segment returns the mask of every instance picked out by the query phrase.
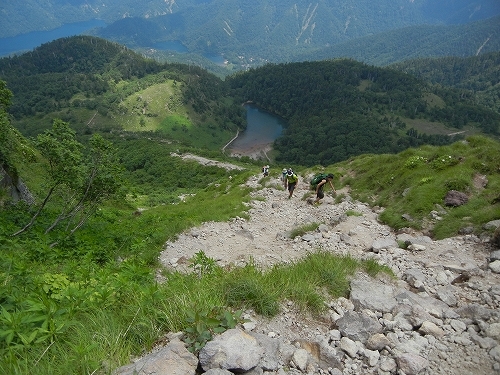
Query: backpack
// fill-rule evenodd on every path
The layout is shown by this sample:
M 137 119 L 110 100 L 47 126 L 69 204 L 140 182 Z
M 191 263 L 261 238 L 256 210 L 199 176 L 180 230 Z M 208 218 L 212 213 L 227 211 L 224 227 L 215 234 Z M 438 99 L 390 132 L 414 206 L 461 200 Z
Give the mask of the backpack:
M 320 173 L 320 174 L 315 175 L 312 179 L 310 183 L 312 188 L 315 190 L 318 183 L 322 181 L 322 180 L 327 178 L 328 174 L 324 173 Z
M 287 182 L 290 183 L 294 183 L 298 181 L 298 177 L 294 172 L 292 175 L 288 175 L 287 173 L 286 179 L 287 177 Z

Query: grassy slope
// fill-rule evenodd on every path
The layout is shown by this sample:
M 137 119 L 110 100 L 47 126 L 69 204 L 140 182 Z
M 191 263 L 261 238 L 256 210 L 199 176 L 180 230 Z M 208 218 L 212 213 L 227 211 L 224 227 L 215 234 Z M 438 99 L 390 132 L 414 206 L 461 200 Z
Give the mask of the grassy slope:
M 371 204 L 386 207 L 381 219 L 394 228 L 411 227 L 427 230 L 438 239 L 456 235 L 463 227 L 472 227 L 477 235 L 483 232 L 482 224 L 500 218 L 500 176 L 498 172 L 500 165 L 500 143 L 491 139 L 477 136 L 467 138 L 467 141 L 457 142 L 448 146 L 436 147 L 424 146 L 418 149 L 409 149 L 397 155 L 364 155 L 331 167 L 341 175 L 341 185 L 350 185 L 354 197 Z M 431 221 L 431 210 L 440 211 L 444 204 L 444 197 L 449 190 L 456 190 L 466 193 L 469 197 L 468 203 L 459 207 L 445 207 L 446 214 L 441 213 L 442 221 Z M 488 180 L 486 186 L 482 186 L 476 182 L 483 176 Z M 412 217 L 411 221 L 404 220 L 402 214 L 408 214 Z
M 139 215 L 132 214 L 145 198 L 130 196 L 130 200 L 107 205 L 77 234 L 76 238 L 60 247 L 48 248 L 41 230 L 16 239 L 0 234 L 0 262 L 3 280 L 0 286 L 2 306 L 12 314 L 0 313 L 1 353 L 0 372 L 12 374 L 30 374 L 35 364 L 38 374 L 109 374 L 113 368 L 129 362 L 130 355 L 150 349 L 165 332 L 183 330 L 189 327 L 188 314 L 208 312 L 208 318 L 197 317 L 200 324 L 222 312 L 249 306 L 264 315 L 276 314 L 282 297 L 295 301 L 301 306 L 317 312 L 323 306 L 321 290 L 331 285 L 331 296 L 341 296 L 348 292 L 348 276 L 360 268 L 377 272 L 383 269 L 374 264 L 360 264 L 347 257 L 339 259 L 323 253 L 312 254 L 302 261 L 263 272 L 251 266 L 240 269 L 217 269 L 208 258 L 198 260 L 209 271 L 202 277 L 164 272 L 163 276 L 168 282 L 162 285 L 154 281 L 158 255 L 166 240 L 172 239 L 181 232 L 204 221 L 219 221 L 246 214 L 249 191 L 243 184 L 247 178 L 260 172 L 258 165 L 240 164 L 248 170 L 218 177 L 202 188 L 194 189 L 184 203 L 153 205 Z M 471 201 L 462 207 L 446 209 L 447 213 L 433 230 L 437 237 L 452 235 L 463 225 L 474 225 L 478 234 L 484 221 L 500 218 L 500 175 L 500 144 L 487 138 L 477 137 L 448 146 L 411 149 L 397 155 L 365 155 L 328 167 L 340 177 L 336 186 L 349 185 L 355 198 L 386 207 L 382 219 L 395 227 L 407 226 L 426 227 L 429 212 L 441 201 L 446 188 L 454 187 L 469 193 Z M 23 219 L 0 210 L 0 227 L 10 231 L 14 222 Z M 488 186 L 479 190 L 472 182 L 477 172 L 488 178 Z M 11 343 L 6 346 L 5 334 L 12 326 L 9 316 L 18 320 Z M 41 344 L 22 345 L 21 335 L 27 337 L 32 334 Z M 39 330 L 35 318 L 50 323 L 51 331 Z M 411 223 L 401 221 L 401 213 L 409 213 L 416 221 Z M 37 185 L 36 192 L 42 188 L 41 180 L 29 179 L 29 185 Z M 39 166 L 35 163 L 30 171 L 22 172 L 35 174 Z M 165 152 L 172 150 L 175 146 L 165 145 Z M 201 337 L 193 336 L 193 341 L 201 341 Z

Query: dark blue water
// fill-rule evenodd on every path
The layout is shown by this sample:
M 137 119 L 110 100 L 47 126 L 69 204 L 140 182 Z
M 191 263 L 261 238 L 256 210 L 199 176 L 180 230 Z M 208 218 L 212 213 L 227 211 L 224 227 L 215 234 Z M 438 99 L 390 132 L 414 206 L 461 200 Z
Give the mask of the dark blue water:
M 237 139 L 230 144 L 229 148 L 233 154 L 234 153 L 245 155 L 262 150 L 271 144 L 281 135 L 285 124 L 284 120 L 252 105 L 246 105 L 247 115 L 247 129 L 239 135 Z
M 173 51 L 180 53 L 187 53 L 188 51 L 187 47 L 186 47 L 179 41 L 168 41 L 166 42 L 161 42 L 155 43 L 152 47 L 152 48 L 160 50 Z
M 47 31 L 38 31 L 7 38 L 0 38 L 0 57 L 9 55 L 13 53 L 20 53 L 32 50 L 42 44 L 47 43 L 60 38 L 83 34 L 95 28 L 106 26 L 105 22 L 100 20 L 93 20 L 75 23 L 67 24 L 53 30 Z
M 95 19 L 89 21 L 67 24 L 53 30 L 47 31 L 38 31 L 6 38 L 0 38 L 0 57 L 8 56 L 15 53 L 20 54 L 34 49 L 42 44 L 47 43 L 60 38 L 83 34 L 93 29 L 106 26 L 105 21 Z M 159 42 L 150 47 L 164 51 L 174 51 L 178 53 L 185 53 L 189 52 L 186 46 L 179 41 L 169 41 L 165 42 Z M 206 58 L 219 65 L 223 65 L 226 61 L 222 55 L 205 55 Z

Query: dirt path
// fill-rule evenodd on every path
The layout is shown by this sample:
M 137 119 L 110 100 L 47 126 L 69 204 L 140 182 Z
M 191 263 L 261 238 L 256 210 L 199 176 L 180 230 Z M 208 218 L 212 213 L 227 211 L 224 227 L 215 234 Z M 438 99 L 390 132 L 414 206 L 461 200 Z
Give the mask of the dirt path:
M 279 263 L 292 262 L 301 259 L 309 252 L 322 249 L 338 255 L 349 255 L 358 259 L 373 259 L 390 267 L 403 284 L 407 272 L 416 270 L 425 276 L 426 292 L 433 293 L 444 285 L 450 286 L 450 281 L 465 271 L 470 271 L 470 281 L 453 287 L 458 306 L 480 304 L 494 311 L 500 309 L 500 300 L 493 300 L 484 293 L 500 284 L 500 275 L 488 270 L 490 248 L 476 237 L 467 235 L 436 241 L 411 230 L 398 234 L 377 220 L 378 214 L 365 204 L 351 200 L 346 190 L 337 192 L 347 194 L 341 203 L 335 202 L 328 188 L 322 203 L 316 207 L 307 204 L 304 197 L 311 193 L 307 182 L 300 180 L 293 197 L 288 200 L 288 192 L 284 190 L 279 179 L 272 179 L 264 188 L 260 185 L 261 175 L 248 180 L 247 185 L 255 189 L 252 195 L 255 199 L 250 202 L 249 219 L 237 218 L 227 222 L 209 222 L 180 235 L 176 241 L 166 243 L 159 260 L 168 268 L 192 271 L 188 266 L 190 258 L 200 250 L 223 266 L 230 264 L 243 265 L 251 260 L 263 268 Z M 484 375 L 492 373 L 494 362 L 487 349 L 472 343 L 465 334 L 459 337 L 453 335 L 429 353 L 430 367 L 425 371 L 425 375 Z M 332 328 L 328 319 L 314 318 L 296 309 L 292 302 L 283 304 L 281 313 L 271 319 L 266 319 L 248 311 L 246 317 L 251 319 L 254 331 L 291 342 L 298 339 L 313 340 L 319 336 L 327 337 Z M 412 251 L 399 248 L 395 242 L 406 235 L 421 240 L 426 251 Z M 289 232 L 310 223 L 320 223 L 319 230 L 292 239 Z M 391 241 L 395 244 L 376 252 L 374 244 L 378 241 Z M 364 368 L 366 374 L 376 374 L 376 368 Z M 363 365 L 361 360 L 352 360 L 351 367 Z M 360 374 L 347 368 L 343 374 Z M 448 322 L 443 327 L 450 327 Z

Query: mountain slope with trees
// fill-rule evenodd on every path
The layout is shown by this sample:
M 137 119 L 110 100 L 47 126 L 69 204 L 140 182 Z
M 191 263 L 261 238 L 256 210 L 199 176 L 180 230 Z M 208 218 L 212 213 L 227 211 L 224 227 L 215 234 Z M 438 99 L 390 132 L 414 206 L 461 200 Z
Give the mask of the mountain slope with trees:
M 426 81 L 439 85 L 453 87 L 475 93 L 475 102 L 496 111 L 500 113 L 500 52 L 494 52 L 471 57 L 463 58 L 456 57 L 428 58 L 417 59 L 391 65 L 392 68 L 411 74 Z
M 425 229 L 440 239 L 461 232 L 489 235 L 483 224 L 499 218 L 499 143 L 489 137 L 474 136 L 447 146 L 420 146 L 434 139 L 403 130 L 407 124 L 434 116 L 431 125 L 473 126 L 492 136 L 498 133 L 498 114 L 473 104 L 474 95 L 468 91 L 435 87 L 412 75 L 348 60 L 270 65 L 238 74 L 224 81 L 197 67 L 150 62 L 122 47 L 96 38 L 76 37 L 50 43 L 27 55 L 0 60 L 0 72 L 8 81 L 0 81 L 0 294 L 0 373 L 25 375 L 108 374 L 134 357 L 157 346 L 168 332 L 187 332 L 191 344 L 207 342 L 211 337 L 208 327 L 226 328 L 240 318 L 241 310 L 252 309 L 269 317 L 278 313 L 285 298 L 316 313 L 325 307 L 325 276 L 338 293 L 329 299 L 348 294 L 348 281 L 343 275 L 362 269 L 375 273 L 385 268 L 372 259 L 359 263 L 350 258 L 333 258 L 328 254 L 309 254 L 311 262 L 296 260 L 285 267 L 276 266 L 270 277 L 251 263 L 244 267 L 220 267 L 200 250 L 193 259 L 177 258 L 195 271 L 186 275 L 163 267 L 158 260 L 164 245 L 186 231 L 207 222 L 230 221 L 238 236 L 250 233 L 242 226 L 253 202 L 262 209 L 260 188 L 275 198 L 282 194 L 290 210 L 293 203 L 318 213 L 298 197 L 289 201 L 278 179 L 283 163 L 271 163 L 271 177 L 261 178 L 260 163 L 232 158 L 235 169 L 204 165 L 178 156 L 193 152 L 228 162 L 220 151 L 191 147 L 174 140 L 176 132 L 193 139 L 198 133 L 220 144 L 226 134 L 211 134 L 221 127 L 238 128 L 242 102 L 250 100 L 288 119 L 289 126 L 281 144 L 292 146 L 279 149 L 281 160 L 305 160 L 306 166 L 334 159 L 332 152 L 360 152 L 377 147 L 375 152 L 392 152 L 392 146 L 419 145 L 398 154 L 362 155 L 338 163 L 308 168 L 303 165 L 294 166 L 306 185 L 308 177 L 321 170 L 335 171 L 337 189 L 350 186 L 353 198 L 386 208 L 380 218 L 395 228 Z M 449 188 L 466 192 L 469 203 L 444 209 L 446 216 L 433 227 L 427 227 L 429 216 Z M 34 114 L 22 105 L 32 94 L 47 102 Z M 175 123 L 169 130 L 147 128 L 156 115 Z M 148 94 L 164 98 L 169 110 L 160 111 L 147 99 Z M 30 190 L 31 200 L 20 200 L 11 192 L 22 184 Z M 143 132 L 127 129 L 126 119 L 144 123 Z M 307 225 L 288 229 L 304 234 L 312 229 L 307 213 Z M 324 270 L 332 265 L 341 268 L 334 279 Z M 58 90 L 67 87 L 68 97 L 57 97 Z M 339 211 L 339 215 L 359 215 L 355 204 L 356 211 Z M 12 99 L 18 112 L 8 113 Z M 24 137 L 15 127 L 20 126 L 30 137 Z M 15 85 L 14 97 L 9 89 L 9 82 Z M 345 196 L 328 199 L 334 204 Z M 216 235 L 216 246 L 225 246 Z
M 214 139 L 218 148 L 223 141 L 219 137 L 229 140 L 237 130 L 245 127 L 244 110 L 226 96 L 224 82 L 216 76 L 198 67 L 181 64 L 163 64 L 147 59 L 123 46 L 100 38 L 87 36 L 77 36 L 61 39 L 42 45 L 32 52 L 17 56 L 0 59 L 0 78 L 6 81 L 9 88 L 14 94 L 10 110 L 17 128 L 27 135 L 35 135 L 51 126 L 53 117 L 57 117 L 71 123 L 80 133 L 91 132 L 98 129 L 121 130 L 128 126 L 141 131 L 162 129 L 173 138 L 179 137 L 184 142 L 197 138 Z M 153 98 L 145 97 L 146 90 L 152 87 L 161 87 L 155 94 L 162 102 L 153 104 Z
M 444 81 L 432 83 L 394 69 L 374 67 L 349 59 L 283 64 L 271 64 L 227 77 L 224 81 L 203 69 L 183 64 L 163 64 L 145 58 L 122 46 L 99 38 L 78 36 L 54 41 L 24 55 L 0 59 L 0 74 L 14 94 L 10 110 L 16 127 L 26 135 L 34 136 L 51 127 L 54 117 L 69 122 L 79 135 L 91 134 L 96 131 L 112 131 L 157 132 L 160 136 L 184 145 L 219 149 L 233 137 L 237 129 L 245 129 L 244 111 L 240 104 L 249 101 L 285 119 L 288 123 L 284 133 L 276 142 L 277 160 L 301 165 L 330 164 L 364 153 L 392 153 L 423 144 L 445 144 L 454 140 L 448 133 L 477 132 L 498 136 L 499 113 L 482 105 L 479 94 L 495 87 L 496 55 L 449 63 L 445 60 L 441 76 L 450 75 L 457 65 L 463 74 L 461 81 L 467 81 L 476 86 L 443 87 Z M 490 67 L 482 81 L 477 74 L 486 67 Z
M 242 102 L 249 101 L 283 117 L 288 123 L 283 135 L 275 143 L 275 148 L 279 153 L 277 160 L 301 165 L 328 164 L 345 160 L 352 156 L 367 153 L 394 153 L 426 143 L 444 144 L 454 140 L 450 136 L 418 131 L 410 125 L 417 119 L 435 129 L 443 126 L 455 128 L 450 134 L 469 125 L 487 134 L 498 136 L 500 115 L 490 109 L 475 105 L 473 94 L 432 86 L 412 76 L 389 69 L 370 66 L 351 60 L 332 60 L 328 61 L 269 65 L 238 74 L 227 78 L 235 96 Z
M 488 19 L 463 25 L 420 25 L 383 32 L 327 47 L 296 56 L 295 61 L 309 60 L 309 61 L 343 57 L 351 58 L 369 64 L 383 66 L 402 61 L 420 58 L 431 58 L 455 56 L 462 57 L 481 55 L 500 50 L 500 15 Z

